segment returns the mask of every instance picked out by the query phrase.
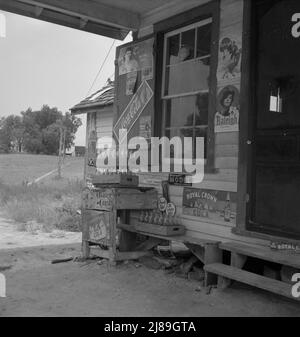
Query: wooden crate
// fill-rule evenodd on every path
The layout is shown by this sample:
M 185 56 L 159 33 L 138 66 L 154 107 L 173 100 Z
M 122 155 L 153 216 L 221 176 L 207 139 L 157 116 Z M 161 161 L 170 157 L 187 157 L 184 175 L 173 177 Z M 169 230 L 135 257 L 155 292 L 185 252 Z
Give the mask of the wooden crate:
M 139 222 L 134 225 L 136 230 L 140 232 L 158 235 L 167 236 L 177 236 L 184 235 L 185 233 L 185 227 L 180 225 L 168 226 L 163 226 Z
M 100 211 L 123 210 L 152 210 L 157 208 L 157 200 L 158 198 L 157 191 L 153 189 L 130 188 L 100 188 L 93 191 L 86 191 L 86 192 L 83 198 L 83 204 L 86 209 L 96 210 Z
M 93 175 L 92 178 L 92 184 L 98 187 L 100 185 L 116 185 L 120 187 L 138 187 L 139 183 L 139 178 L 137 175 L 127 174 L 117 174 L 113 173 L 115 174 L 101 174 Z

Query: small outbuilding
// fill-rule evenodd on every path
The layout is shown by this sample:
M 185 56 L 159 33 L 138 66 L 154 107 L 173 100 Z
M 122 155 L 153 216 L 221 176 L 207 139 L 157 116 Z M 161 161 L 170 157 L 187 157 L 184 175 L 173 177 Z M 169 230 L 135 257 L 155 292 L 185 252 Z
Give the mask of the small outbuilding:
M 112 137 L 113 131 L 113 117 L 114 89 L 114 83 L 109 79 L 106 85 L 102 88 L 83 100 L 75 106 L 71 108 L 71 112 L 76 115 L 83 114 L 87 114 L 86 141 L 86 145 L 87 151 L 85 163 L 85 179 L 96 172 L 96 141 L 102 137 Z

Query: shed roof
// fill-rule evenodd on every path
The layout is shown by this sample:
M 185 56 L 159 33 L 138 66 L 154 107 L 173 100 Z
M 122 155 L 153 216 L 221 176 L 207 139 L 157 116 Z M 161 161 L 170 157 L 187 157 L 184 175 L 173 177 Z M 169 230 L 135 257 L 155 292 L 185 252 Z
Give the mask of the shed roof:
M 79 114 L 86 113 L 91 109 L 100 108 L 108 106 L 113 105 L 114 101 L 114 82 L 110 81 L 107 85 L 102 88 L 86 98 L 71 108 L 71 112 L 74 114 Z

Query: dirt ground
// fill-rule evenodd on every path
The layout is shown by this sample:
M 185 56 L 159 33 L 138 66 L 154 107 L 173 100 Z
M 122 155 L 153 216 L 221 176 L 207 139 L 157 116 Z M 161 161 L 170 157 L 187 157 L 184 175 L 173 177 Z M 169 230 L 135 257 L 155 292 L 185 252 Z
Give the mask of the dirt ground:
M 162 270 L 154 270 L 139 264 L 132 262 L 111 267 L 105 262 L 99 265 L 96 261 L 90 264 L 74 262 L 52 265 L 51 260 L 61 258 L 80 256 L 80 243 L 69 245 L 0 250 L 0 266 L 7 280 L 7 298 L 0 298 L 0 316 L 131 316 L 222 316 L 300 316 L 300 308 L 299 304 L 265 292 L 239 284 L 235 284 L 225 291 L 213 290 L 210 295 L 206 294 L 205 289 L 200 287 L 198 282 L 179 278 L 173 274 L 167 274 Z M 3 267 L 10 268 L 3 271 Z

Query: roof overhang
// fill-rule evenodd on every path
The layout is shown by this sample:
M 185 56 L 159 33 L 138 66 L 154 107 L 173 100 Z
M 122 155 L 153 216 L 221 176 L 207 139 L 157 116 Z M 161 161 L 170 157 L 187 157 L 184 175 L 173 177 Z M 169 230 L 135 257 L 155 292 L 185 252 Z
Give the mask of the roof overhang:
M 109 0 L 0 0 L 0 10 L 6 11 L 25 16 L 57 24 L 84 31 L 116 39 L 123 40 L 130 31 L 136 32 L 142 29 L 146 29 L 155 23 L 193 8 L 212 0 Z
M 86 0 L 5 0 L 0 0 L 0 10 L 2 10 L 29 17 L 57 24 L 116 39 L 123 40 L 131 30 L 136 30 L 139 28 L 140 20 L 139 14 L 128 10 L 122 9 L 104 4 L 98 1 Z

